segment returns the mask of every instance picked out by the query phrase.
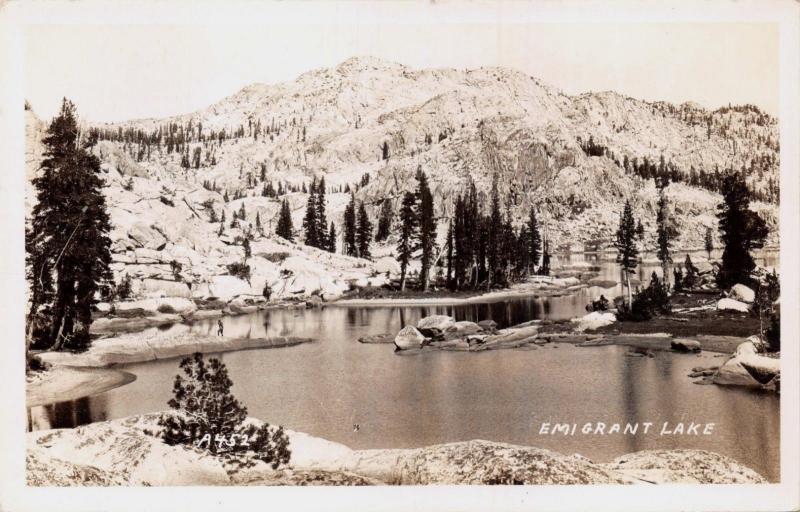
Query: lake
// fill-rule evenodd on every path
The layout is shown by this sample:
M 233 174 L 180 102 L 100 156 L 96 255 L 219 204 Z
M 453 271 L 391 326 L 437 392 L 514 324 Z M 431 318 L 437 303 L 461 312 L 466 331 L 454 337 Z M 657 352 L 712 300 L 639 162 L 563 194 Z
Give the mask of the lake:
M 402 356 L 394 353 L 392 344 L 372 345 L 358 343 L 359 336 L 397 331 L 404 325 L 431 314 L 449 314 L 460 320 L 495 319 L 502 327 L 535 318 L 567 318 L 585 314 L 584 305 L 601 290 L 612 296 L 616 290 L 591 288 L 569 296 L 545 298 L 524 297 L 485 304 L 424 307 L 327 307 L 320 309 L 271 310 L 223 319 L 226 336 L 262 336 L 289 335 L 311 337 L 317 341 L 289 348 L 232 352 L 216 355 L 228 366 L 235 396 L 247 406 L 250 415 L 357 448 L 398 448 L 474 439 L 485 439 L 546 448 L 566 454 L 579 453 L 601 463 L 637 450 L 686 448 L 703 449 L 725 454 L 755 469 L 771 481 L 779 480 L 779 397 L 769 393 L 710 385 L 695 385 L 687 375 L 694 366 L 720 365 L 725 359 L 721 355 L 705 352 L 699 355 L 658 352 L 654 358 L 626 356 L 627 347 L 612 346 L 579 348 L 569 344 L 551 344 L 536 349 L 487 351 L 478 353 L 438 352 Z M 63 427 L 166 409 L 179 361 L 175 359 L 119 366 L 137 376 L 136 382 L 101 394 L 46 408 L 54 427 Z M 705 436 L 659 436 L 655 425 L 649 435 L 540 435 L 542 423 L 674 423 L 680 422 L 715 423 L 713 434 Z M 216 319 L 191 325 L 176 325 L 159 330 L 165 333 L 184 331 L 215 335 Z M 616 272 L 614 264 L 597 260 L 603 274 Z

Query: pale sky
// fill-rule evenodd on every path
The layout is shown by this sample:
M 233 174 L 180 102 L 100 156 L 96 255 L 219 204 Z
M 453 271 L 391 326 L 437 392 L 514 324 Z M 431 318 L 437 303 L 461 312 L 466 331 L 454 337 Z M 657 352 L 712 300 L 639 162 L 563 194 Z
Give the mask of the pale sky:
M 770 23 L 508 23 L 463 22 L 424 24 L 417 22 L 392 23 L 333 19 L 329 23 L 293 24 L 251 21 L 245 25 L 29 25 L 24 33 L 25 95 L 41 118 L 52 118 L 63 95 L 75 101 L 81 118 L 92 121 L 121 121 L 135 118 L 168 116 L 198 110 L 254 82 L 272 83 L 292 80 L 307 70 L 333 66 L 353 55 L 370 55 L 391 60 L 416 68 L 431 67 L 473 68 L 483 66 L 509 66 L 534 76 L 570 94 L 610 89 L 642 100 L 693 101 L 711 109 L 730 103 L 753 103 L 775 115 L 778 111 L 778 25 Z

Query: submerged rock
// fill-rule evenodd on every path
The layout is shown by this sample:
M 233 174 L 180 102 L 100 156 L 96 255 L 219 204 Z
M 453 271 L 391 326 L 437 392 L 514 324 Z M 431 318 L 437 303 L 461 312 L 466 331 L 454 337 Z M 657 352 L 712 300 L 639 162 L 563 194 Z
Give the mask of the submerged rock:
M 394 344 L 398 349 L 403 350 L 414 348 L 419 348 L 425 340 L 425 338 L 415 326 L 407 325 L 394 337 Z
M 361 337 L 357 340 L 361 343 L 369 344 L 392 343 L 394 340 L 394 335 L 390 333 L 383 333 L 381 334 L 369 335 Z
M 678 352 L 700 352 L 702 349 L 701 345 L 698 341 L 684 338 L 677 338 L 671 341 L 670 345 L 672 349 Z

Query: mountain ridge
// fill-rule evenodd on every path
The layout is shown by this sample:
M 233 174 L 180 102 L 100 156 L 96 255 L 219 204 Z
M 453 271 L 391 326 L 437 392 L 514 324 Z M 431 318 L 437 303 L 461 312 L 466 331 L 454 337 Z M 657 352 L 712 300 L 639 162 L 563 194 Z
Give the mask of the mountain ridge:
M 93 149 L 103 163 L 113 221 L 126 228 L 139 224 L 140 236 L 160 239 L 153 230 L 178 247 L 191 237 L 186 231 L 202 230 L 200 255 L 215 252 L 232 259 L 234 238 L 252 226 L 257 212 L 269 239 L 282 199 L 289 201 L 295 228 L 300 228 L 307 195 L 300 190 L 314 178 L 324 177 L 328 186 L 328 220 L 339 223 L 351 189 L 375 219 L 384 199 L 397 211 L 401 194 L 416 187 L 415 173 L 419 167 L 429 175 L 440 229 L 440 247 L 456 196 L 472 182 L 484 200 L 496 175 L 503 200 L 503 209 L 518 227 L 533 207 L 539 212 L 553 246 L 583 250 L 584 244 L 611 241 L 623 202 L 629 198 L 646 231 L 643 249 L 654 247 L 656 190 L 650 173 L 667 172 L 680 181 L 667 187 L 672 221 L 681 228 L 674 247 L 700 247 L 707 227 L 716 231 L 715 209 L 721 197 L 712 190 L 725 169 L 745 169 L 749 186 L 764 200 L 776 196 L 779 173 L 778 121 L 754 106 L 724 107 L 711 112 L 686 101 L 680 105 L 639 100 L 611 91 L 571 96 L 519 71 L 500 67 L 461 70 L 449 68 L 415 70 L 401 64 L 363 57 L 349 59 L 334 67 L 306 71 L 293 81 L 276 84 L 251 84 L 197 112 L 164 118 L 83 126 L 100 140 Z M 225 211 L 228 220 L 245 204 L 249 217 L 224 240 L 216 240 L 218 225 L 199 223 L 198 212 Z M 761 201 L 752 206 L 765 217 L 777 241 L 778 205 Z M 120 230 L 115 235 L 115 254 L 126 254 L 142 245 Z M 262 196 L 267 183 L 285 186 L 286 194 L 279 198 Z M 176 232 L 165 219 L 191 219 L 191 224 Z M 377 248 L 374 255 L 392 254 L 392 244 Z M 151 211 L 143 212 L 139 203 L 146 197 Z M 35 133 L 28 140 L 36 145 Z

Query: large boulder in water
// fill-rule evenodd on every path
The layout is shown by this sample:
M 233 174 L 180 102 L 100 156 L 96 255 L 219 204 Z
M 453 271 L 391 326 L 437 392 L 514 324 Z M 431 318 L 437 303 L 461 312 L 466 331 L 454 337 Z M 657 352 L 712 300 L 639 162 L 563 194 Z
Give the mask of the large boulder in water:
M 482 331 L 484 329 L 476 323 L 469 321 L 459 321 L 450 326 L 447 333 L 451 333 L 459 335 L 465 335 L 474 334 Z
M 738 346 L 734 355 L 721 366 L 711 380 L 716 384 L 727 385 L 763 386 L 779 381 L 780 375 L 780 359 L 759 355 L 755 344 L 750 340 Z
M 494 322 L 496 321 L 489 319 L 485 319 L 487 320 L 482 320 L 478 322 L 478 324 L 484 331 L 491 332 L 495 331 L 497 327 L 497 322 Z
M 755 292 L 750 288 L 742 284 L 736 284 L 731 288 L 730 293 L 730 298 L 741 302 L 748 303 L 752 303 L 755 298 Z
M 394 342 L 397 348 L 403 350 L 414 348 L 419 348 L 425 340 L 425 337 L 413 326 L 407 324 L 395 337 Z
M 717 310 L 726 310 L 742 312 L 746 313 L 749 312 L 749 307 L 746 303 L 738 301 L 733 299 L 728 298 L 724 298 L 717 302 Z
M 417 329 L 437 329 L 442 332 L 447 331 L 451 326 L 455 324 L 455 321 L 452 317 L 444 315 L 433 315 L 420 319 L 417 325 Z

